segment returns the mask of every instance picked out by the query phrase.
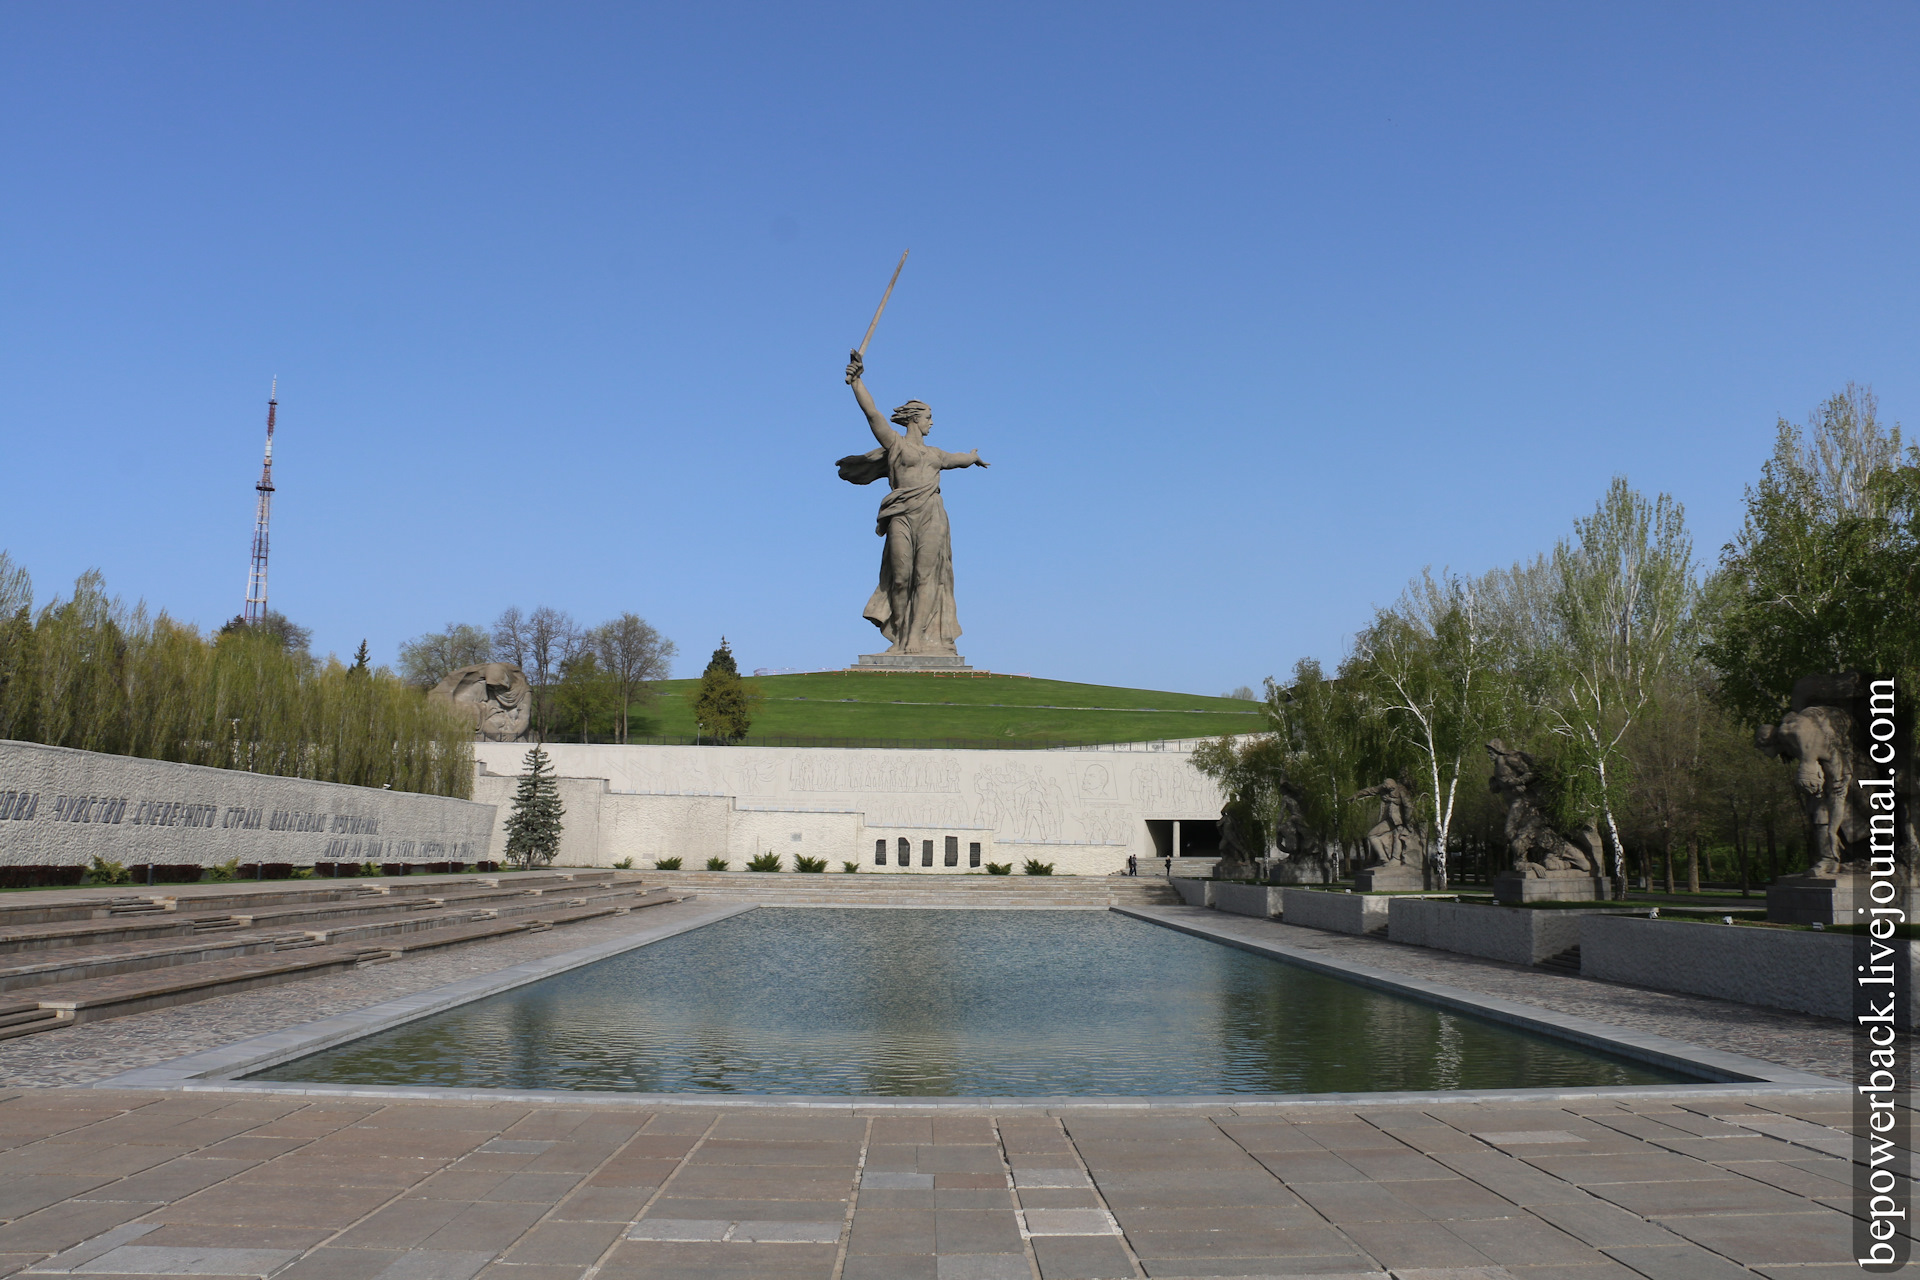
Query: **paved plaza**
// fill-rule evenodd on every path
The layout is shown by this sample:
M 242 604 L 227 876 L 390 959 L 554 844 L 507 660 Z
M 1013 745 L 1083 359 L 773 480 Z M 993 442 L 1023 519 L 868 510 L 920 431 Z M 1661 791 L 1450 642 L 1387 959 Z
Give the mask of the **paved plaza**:
M 1851 1275 L 1850 1097 L 1844 1090 L 1725 1086 L 1419 1100 L 1368 1098 L 1008 1105 L 854 1103 L 804 1106 L 557 1095 L 459 1098 L 253 1085 L 193 1092 L 115 1088 L 114 1076 L 491 972 L 695 920 L 721 904 L 711 897 L 536 935 L 66 1029 L 0 1044 L 0 1275 L 287 1277 L 291 1280 L 814 1276 L 826 1280 L 1100 1280 L 1107 1277 L 1395 1276 L 1399 1280 L 1723 1280 Z M 1845 1075 L 1848 1037 L 1842 1024 L 1187 908 L 1152 908 L 1169 923 L 1675 1039 L 1830 1077 Z
M 271 1275 L 289 1280 L 565 1280 L 634 1278 L 817 1277 L 821 1280 L 1063 1280 L 1102 1277 L 1368 1275 L 1417 1280 L 1731 1280 L 1756 1273 L 1778 1280 L 1852 1276 L 1845 1096 L 1625 1100 L 1437 1105 L 941 1111 L 550 1105 L 60 1089 L 9 1092 L 0 1105 L 7 1177 L 0 1198 L 0 1270 L 35 1276 Z

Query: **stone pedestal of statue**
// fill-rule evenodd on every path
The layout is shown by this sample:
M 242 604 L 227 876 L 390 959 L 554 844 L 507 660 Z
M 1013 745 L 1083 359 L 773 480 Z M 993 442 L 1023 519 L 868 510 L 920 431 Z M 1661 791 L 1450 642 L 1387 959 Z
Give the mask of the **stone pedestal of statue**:
M 1360 869 L 1354 875 L 1354 891 L 1358 893 L 1374 892 L 1419 891 L 1426 889 L 1425 876 L 1421 867 L 1396 862 Z
M 884 670 L 908 672 L 945 671 L 970 671 L 974 670 L 961 655 L 949 654 L 907 654 L 882 653 L 859 655 L 856 670 Z
M 1516 871 L 1501 872 L 1493 877 L 1491 886 L 1496 902 L 1508 905 L 1548 901 L 1606 901 L 1611 895 L 1609 882 L 1603 877 L 1575 870 L 1548 871 L 1543 875 L 1532 875 Z
M 1780 877 L 1767 890 L 1767 920 L 1776 923 L 1839 925 L 1861 922 L 1869 918 L 1866 909 L 1876 906 L 1903 908 L 1911 920 L 1920 901 L 1920 894 L 1911 889 L 1899 889 L 1888 901 L 1876 903 L 1869 897 L 1870 877 L 1862 874 L 1819 875 L 1804 873 Z

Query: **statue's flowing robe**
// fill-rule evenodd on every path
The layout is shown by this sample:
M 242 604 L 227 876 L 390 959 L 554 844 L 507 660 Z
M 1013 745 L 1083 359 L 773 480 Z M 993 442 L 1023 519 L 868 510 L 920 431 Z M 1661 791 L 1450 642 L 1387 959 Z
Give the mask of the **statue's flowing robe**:
M 878 583 L 862 614 L 878 628 L 891 645 L 899 645 L 905 652 L 952 654 L 962 630 L 957 620 L 949 526 L 937 479 L 931 484 L 893 488 L 881 504 L 876 519 L 876 534 L 889 540 L 904 539 L 909 547 L 908 563 L 921 566 L 932 559 L 930 592 L 912 595 L 913 636 L 901 637 L 902 620 L 892 616 L 891 596 L 894 585 L 893 556 L 883 547 Z M 869 452 L 840 459 L 837 464 L 841 479 L 863 486 L 883 478 L 891 482 L 886 451 L 877 447 Z M 912 581 L 900 585 L 912 592 Z

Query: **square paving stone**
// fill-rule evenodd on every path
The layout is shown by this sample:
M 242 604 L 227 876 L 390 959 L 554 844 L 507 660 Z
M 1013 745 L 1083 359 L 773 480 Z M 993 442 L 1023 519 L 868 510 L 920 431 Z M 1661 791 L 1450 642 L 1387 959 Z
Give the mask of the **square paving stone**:
M 1014 1207 L 1012 1194 L 1002 1182 L 991 1186 L 961 1186 L 939 1185 L 934 1189 L 932 1207 L 936 1209 L 987 1210 L 1003 1210 Z M 968 1175 L 937 1175 L 940 1180 L 972 1176 Z
M 649 1192 L 643 1189 L 587 1186 L 572 1193 L 555 1211 L 555 1219 L 571 1221 L 611 1221 L 625 1223 L 636 1218 L 650 1197 Z
M 874 1118 L 867 1141 L 873 1146 L 931 1144 L 933 1140 L 933 1123 L 931 1118 L 916 1118 L 893 1116 L 882 1116 Z
M 1026 1167 L 1016 1164 L 1013 1169 L 1014 1186 L 1023 1190 L 1030 1188 L 1082 1188 L 1091 1186 L 1091 1179 L 1085 1171 L 1077 1167 L 1040 1168 Z
M 593 1263 L 623 1232 L 624 1224 L 607 1222 L 571 1222 L 547 1221 L 535 1225 L 514 1244 L 501 1260 L 514 1263 L 575 1264 L 584 1267 Z
M 1131 1280 L 1135 1273 L 1132 1263 L 1119 1241 L 1111 1238 L 1054 1236 L 1037 1238 L 1033 1242 L 1034 1254 L 1044 1280 Z
M 922 1256 L 908 1255 L 847 1255 L 841 1280 L 937 1280 L 937 1259 L 930 1253 Z
M 869 1210 L 864 1205 L 856 1211 L 849 1241 L 849 1254 L 934 1254 L 936 1246 L 934 1213 L 930 1210 Z
M 296 1195 L 283 1188 L 219 1185 L 168 1206 L 158 1217 L 165 1222 L 220 1223 L 250 1226 L 332 1227 L 343 1228 L 392 1198 L 388 1189 L 329 1186 L 305 1186 Z
M 750 1220 L 736 1223 L 728 1241 L 735 1243 L 750 1243 L 834 1244 L 838 1241 L 844 1226 L 843 1220 L 819 1221 Z
M 975 1254 L 952 1256 L 942 1254 L 935 1259 L 935 1273 L 937 1280 L 1031 1280 L 1032 1271 L 1027 1256 L 1023 1252 L 1016 1254 Z
M 1610 1203 L 1598 1199 L 1582 1203 L 1535 1206 L 1531 1211 L 1534 1215 L 1597 1249 L 1616 1247 L 1663 1247 L 1681 1245 L 1684 1241 L 1666 1228 Z
M 915 1166 L 918 1171 L 925 1173 L 964 1173 L 1004 1175 L 1004 1168 L 999 1151 L 994 1147 L 968 1145 L 964 1146 L 924 1146 L 917 1148 Z
M 1228 1257 L 1210 1259 L 1141 1257 L 1140 1262 L 1148 1277 L 1182 1280 L 1189 1278 L 1217 1277 L 1221 1280 L 1272 1280 L 1277 1277 L 1317 1276 L 1332 1280 L 1387 1280 L 1387 1273 L 1372 1269 L 1372 1261 L 1356 1254 L 1347 1253 L 1323 1256 L 1300 1255 L 1283 1257 L 1262 1256 Z
M 1679 1246 L 1607 1248 L 1603 1252 L 1650 1280 L 1749 1280 L 1753 1273 L 1740 1266 L 1697 1246 Z
M 769 1276 L 799 1280 L 830 1280 L 838 1251 L 835 1245 L 779 1244 L 689 1243 L 626 1241 L 618 1245 L 599 1271 L 599 1280 L 766 1280 Z
M 1102 1208 L 1059 1209 L 1033 1208 L 1023 1210 L 1021 1217 L 1026 1234 L 1030 1236 L 1085 1236 L 1118 1234 L 1118 1229 L 1111 1216 Z
M 1383 1181 L 1375 1184 L 1407 1205 L 1436 1220 L 1466 1219 L 1489 1220 L 1524 1216 L 1527 1211 L 1471 1181 L 1454 1175 L 1446 1179 L 1422 1179 L 1407 1181 Z
M 491 1252 L 421 1249 L 401 1253 L 375 1280 L 471 1280 L 494 1258 Z
M 844 1220 L 846 1205 L 844 1201 L 823 1200 L 813 1201 L 663 1197 L 647 1208 L 647 1217 L 652 1218 L 803 1221 Z
M 1330 1152 L 1303 1152 L 1262 1153 L 1256 1158 L 1267 1171 L 1287 1184 L 1305 1183 L 1364 1182 L 1369 1178 L 1343 1158 Z
M 1207 1259 L 1264 1257 L 1273 1258 L 1344 1255 L 1352 1253 L 1357 1242 L 1349 1238 L 1352 1234 L 1325 1225 L 1275 1226 L 1257 1221 L 1227 1227 L 1146 1231 L 1133 1228 L 1123 1215 L 1121 1219 L 1127 1238 L 1139 1256 L 1166 1259 Z
M 640 1241 L 673 1242 L 720 1242 L 734 1223 L 729 1219 L 695 1220 L 691 1219 L 648 1218 L 632 1225 L 626 1232 L 626 1239 Z
M 1494 1265 L 1493 1261 L 1453 1232 L 1461 1223 L 1354 1223 L 1342 1225 L 1344 1232 L 1354 1243 L 1390 1270 L 1475 1268 Z
M 1036 1188 L 1023 1190 L 1018 1193 L 1019 1206 L 1023 1209 L 1063 1208 L 1067 1209 L 1100 1208 L 1104 1207 L 1098 1195 L 1090 1188 Z M 976 1193 L 983 1195 L 991 1193 Z
M 289 1251 L 235 1248 L 160 1246 L 133 1243 L 117 1247 L 100 1256 L 73 1269 L 77 1273 L 165 1276 L 265 1276 L 283 1267 L 299 1255 Z
M 860 1183 L 862 1190 L 896 1190 L 933 1189 L 935 1177 L 930 1173 L 870 1169 L 863 1173 Z
M 1000 1211 L 935 1210 L 936 1252 L 940 1254 L 1005 1253 L 1024 1253 L 1016 1215 L 1009 1209 Z
M 1846 1263 L 1852 1256 L 1852 1219 L 1838 1211 L 1771 1214 L 1734 1214 L 1661 1218 L 1662 1224 L 1676 1233 L 1747 1266 L 1829 1263 Z
M 1289 1183 L 1289 1189 L 1326 1218 L 1336 1223 L 1363 1222 L 1431 1222 L 1431 1217 L 1378 1183 L 1364 1182 L 1301 1183 Z
M 515 1202 L 489 1202 L 473 1204 L 421 1243 L 423 1248 L 438 1250 L 486 1250 L 496 1253 L 509 1247 L 546 1212 L 546 1206 Z
M 1591 1188 L 1594 1194 L 1642 1216 L 1660 1220 L 1673 1216 L 1719 1211 L 1797 1213 L 1808 1207 L 1805 1200 L 1752 1180 L 1731 1177 L 1713 1178 L 1704 1177 L 1685 1181 L 1665 1182 L 1629 1182 L 1597 1184 Z
M 1508 1265 L 1578 1265 L 1603 1261 L 1602 1256 L 1595 1247 L 1546 1223 L 1531 1219 L 1509 1219 L 1496 1221 L 1454 1221 L 1447 1225 L 1451 1232 L 1497 1264 Z
M 337 1240 L 340 1245 L 353 1248 L 402 1250 L 416 1247 L 438 1230 L 470 1207 L 470 1202 L 414 1198 L 410 1197 L 382 1208 L 350 1228 Z
M 274 1280 L 377 1280 L 400 1254 L 394 1250 L 324 1247 L 305 1255 L 284 1271 L 276 1273 Z

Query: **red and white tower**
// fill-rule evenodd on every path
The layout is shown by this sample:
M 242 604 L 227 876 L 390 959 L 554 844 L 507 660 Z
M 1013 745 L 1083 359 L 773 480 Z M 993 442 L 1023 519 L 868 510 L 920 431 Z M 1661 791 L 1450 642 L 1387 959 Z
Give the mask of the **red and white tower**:
M 253 540 L 251 565 L 243 620 L 250 625 L 261 623 L 267 613 L 269 525 L 274 486 L 272 481 L 273 441 L 277 403 L 277 377 L 273 383 L 268 406 L 265 449 L 262 475 L 256 486 L 258 495 L 256 525 Z

